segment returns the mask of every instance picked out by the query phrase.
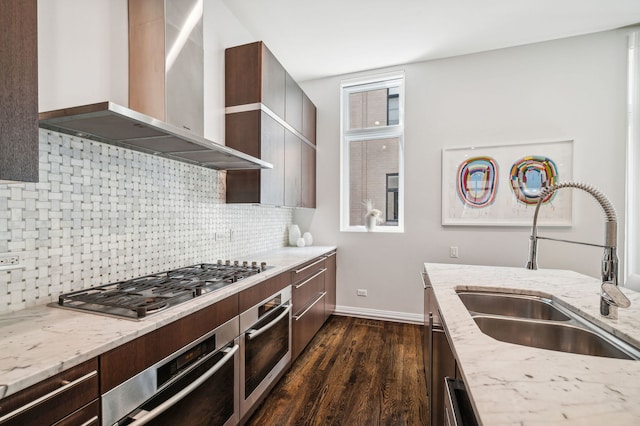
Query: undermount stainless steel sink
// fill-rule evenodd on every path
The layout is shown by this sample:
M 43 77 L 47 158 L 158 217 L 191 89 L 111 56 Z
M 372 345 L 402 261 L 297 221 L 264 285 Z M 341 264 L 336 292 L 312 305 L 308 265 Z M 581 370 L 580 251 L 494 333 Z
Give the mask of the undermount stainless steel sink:
M 497 340 L 509 343 L 550 350 L 586 355 L 632 360 L 640 360 L 640 350 L 594 324 L 586 319 L 545 297 L 507 293 L 472 291 L 459 291 L 458 295 L 480 329 L 485 334 Z
M 469 311 L 477 313 L 536 319 L 558 321 L 569 321 L 571 318 L 555 307 L 550 299 L 534 296 L 478 292 L 462 292 L 458 294 L 464 305 Z
M 564 323 L 545 322 L 522 320 L 511 318 L 504 318 L 480 316 L 475 316 L 474 320 L 482 332 L 500 341 L 539 348 L 585 355 L 624 359 L 630 360 L 634 358 L 594 333 L 585 329 Z

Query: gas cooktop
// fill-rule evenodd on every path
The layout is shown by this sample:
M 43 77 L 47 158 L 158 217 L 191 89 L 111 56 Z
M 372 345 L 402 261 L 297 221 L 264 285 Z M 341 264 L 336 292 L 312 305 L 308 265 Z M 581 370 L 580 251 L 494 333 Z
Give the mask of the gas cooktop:
M 58 306 L 74 309 L 126 318 L 139 319 L 202 295 L 222 288 L 245 278 L 262 272 L 268 268 L 265 262 L 260 264 L 234 261 L 223 261 L 212 264 L 204 263 L 164 272 L 76 291 L 60 295 L 58 301 Z

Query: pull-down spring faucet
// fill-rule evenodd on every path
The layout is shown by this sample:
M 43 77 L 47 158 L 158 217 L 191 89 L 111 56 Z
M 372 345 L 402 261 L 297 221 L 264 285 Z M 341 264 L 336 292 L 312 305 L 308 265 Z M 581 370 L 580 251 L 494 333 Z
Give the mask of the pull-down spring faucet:
M 602 278 L 600 301 L 600 315 L 616 320 L 618 316 L 617 307 L 626 308 L 630 306 L 630 301 L 618 288 L 617 228 L 617 221 L 615 209 L 606 196 L 592 186 L 583 183 L 571 182 L 566 182 L 553 185 L 541 191 L 535 210 L 529 245 L 529 256 L 526 269 L 538 269 L 537 262 L 537 248 L 538 240 L 543 239 L 605 248 L 601 266 Z M 546 237 L 537 236 L 537 224 L 538 214 L 543 200 L 560 188 L 574 188 L 583 190 L 593 196 L 603 209 L 606 217 L 605 228 L 605 245 L 599 245 Z

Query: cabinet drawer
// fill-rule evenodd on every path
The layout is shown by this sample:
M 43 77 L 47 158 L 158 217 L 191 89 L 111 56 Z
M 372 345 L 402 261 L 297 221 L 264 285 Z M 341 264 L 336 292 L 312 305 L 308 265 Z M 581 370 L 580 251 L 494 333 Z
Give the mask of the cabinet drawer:
M 309 277 L 313 275 L 320 270 L 325 269 L 325 262 L 326 258 L 325 256 L 321 256 L 310 261 L 302 265 L 291 271 L 291 279 L 294 286 Z
M 53 425 L 54 426 L 99 426 L 100 403 L 98 399 L 96 399 Z
M 293 311 L 294 315 L 298 314 L 308 306 L 317 296 L 319 294 L 325 291 L 325 269 L 320 269 L 309 277 L 292 285 L 292 295 Z
M 316 295 L 316 297 L 307 305 L 293 316 L 292 321 L 292 361 L 296 359 L 322 326 L 325 318 L 325 297 L 326 293 L 323 292 Z
M 98 399 L 98 360 L 95 358 L 89 361 L 67 370 L 0 401 L 0 425 L 4 426 L 13 425 L 42 425 L 53 424 L 94 400 Z

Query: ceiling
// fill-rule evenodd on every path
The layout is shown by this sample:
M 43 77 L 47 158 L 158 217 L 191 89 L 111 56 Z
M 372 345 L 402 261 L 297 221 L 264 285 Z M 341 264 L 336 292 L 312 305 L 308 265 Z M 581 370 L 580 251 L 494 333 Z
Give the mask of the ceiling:
M 640 0 L 314 0 L 222 0 L 256 39 L 264 41 L 296 81 L 301 81 L 401 64 L 460 55 L 608 30 L 640 23 Z

